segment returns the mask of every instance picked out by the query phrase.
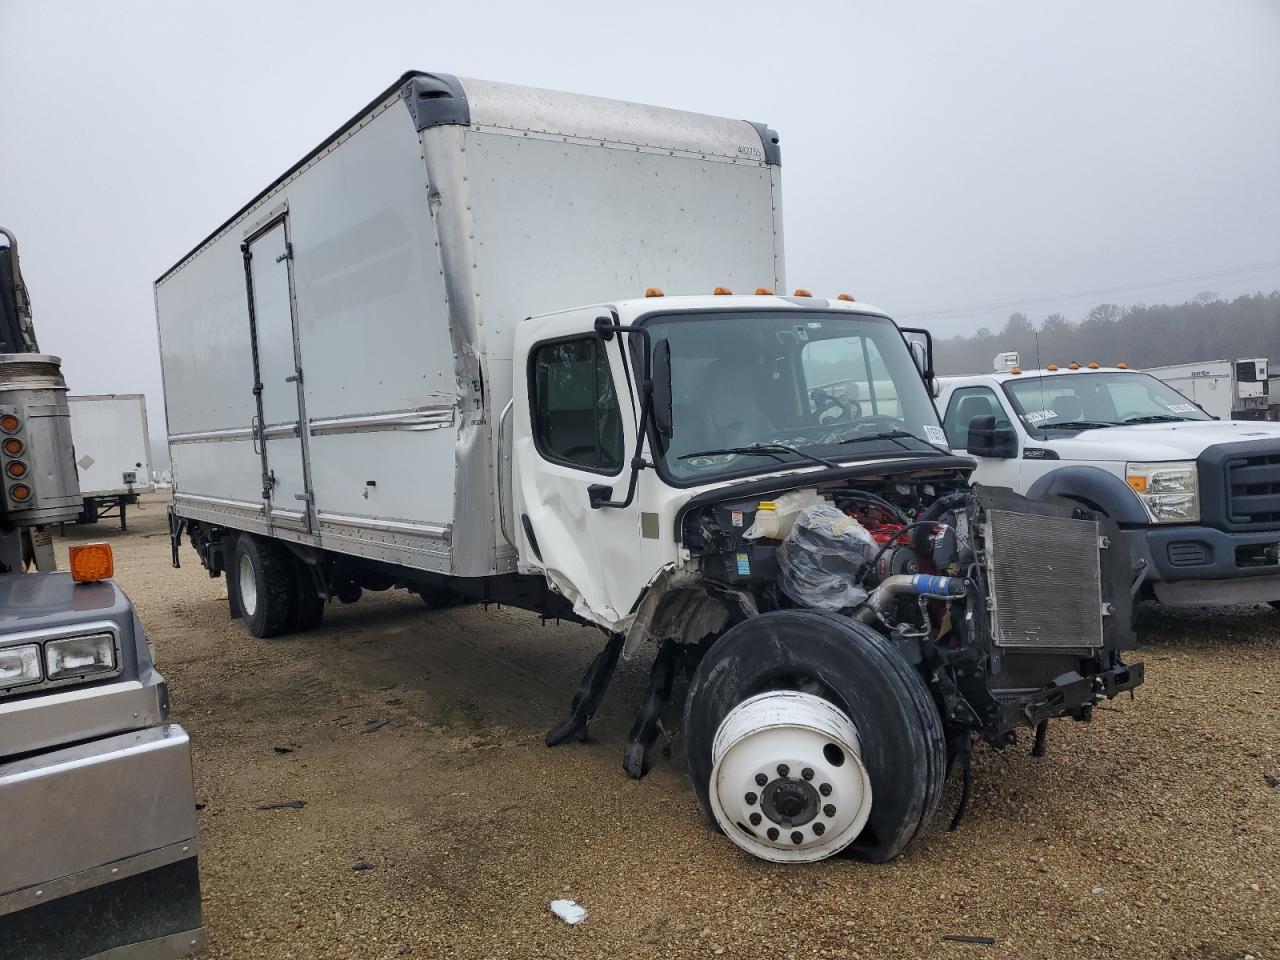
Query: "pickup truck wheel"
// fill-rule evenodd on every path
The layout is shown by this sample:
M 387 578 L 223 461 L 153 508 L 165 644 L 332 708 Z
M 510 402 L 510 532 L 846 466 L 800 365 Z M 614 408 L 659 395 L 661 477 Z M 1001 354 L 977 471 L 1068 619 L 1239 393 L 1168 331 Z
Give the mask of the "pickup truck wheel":
M 241 534 L 236 539 L 233 568 L 242 618 L 251 634 L 259 638 L 270 638 L 284 633 L 289 626 L 290 612 L 296 605 L 296 587 L 291 559 L 279 545 L 250 534 Z
M 870 861 L 884 862 L 900 854 L 929 822 L 939 803 L 945 778 L 945 738 L 940 716 L 924 681 L 878 632 L 849 618 L 812 611 L 789 610 L 766 613 L 734 626 L 706 653 L 691 682 L 685 713 L 688 758 L 695 789 L 705 815 L 743 849 L 766 860 L 789 862 L 820 860 L 843 849 Z

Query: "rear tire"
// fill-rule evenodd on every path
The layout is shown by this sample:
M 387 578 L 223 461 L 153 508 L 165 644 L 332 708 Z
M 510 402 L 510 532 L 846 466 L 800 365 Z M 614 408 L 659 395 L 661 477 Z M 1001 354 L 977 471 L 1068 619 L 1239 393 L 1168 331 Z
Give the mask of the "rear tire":
M 230 575 L 236 578 L 237 594 L 242 618 L 251 635 L 263 639 L 277 636 L 289 630 L 291 609 L 296 609 L 297 592 L 291 558 L 280 544 L 251 534 L 242 533 L 237 538 Z
M 719 639 L 702 660 L 691 682 L 684 716 L 689 764 L 699 803 L 709 820 L 715 824 L 712 799 L 713 744 L 724 720 L 740 703 L 767 690 L 822 689 L 821 697 L 834 703 L 855 725 L 871 790 L 871 809 L 864 829 L 846 850 L 863 859 L 881 863 L 897 856 L 923 831 L 939 805 L 946 775 L 946 742 L 941 718 L 925 682 L 877 631 L 849 618 L 808 610 L 786 610 L 763 614 L 734 626 Z

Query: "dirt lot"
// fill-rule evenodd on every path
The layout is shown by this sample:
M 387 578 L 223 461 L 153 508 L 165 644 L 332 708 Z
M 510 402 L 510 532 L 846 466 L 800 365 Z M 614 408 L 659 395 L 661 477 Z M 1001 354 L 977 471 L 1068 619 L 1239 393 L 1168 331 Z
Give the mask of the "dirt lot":
M 943 829 L 956 795 L 954 783 L 933 831 L 903 858 L 884 867 L 840 859 L 797 869 L 754 862 L 703 824 L 685 774 L 678 733 L 673 754 L 640 783 L 625 779 L 620 764 L 624 739 L 645 681 L 646 662 L 627 666 L 608 694 L 590 744 L 547 750 L 540 736 L 563 712 L 579 674 L 601 643 L 599 634 L 508 609 L 425 611 L 414 596 L 387 593 L 328 610 L 323 628 L 304 637 L 258 642 L 227 617 L 222 580 L 210 580 L 186 547 L 181 570 L 171 570 L 163 501 L 157 496 L 131 514 L 128 535 L 108 522 L 67 531 L 67 540 L 108 539 L 116 551 L 118 578 L 134 600 L 171 688 L 174 713 L 193 737 L 203 847 L 201 860 L 211 959 L 230 960 L 414 957 L 1059 957 L 1280 958 L 1280 792 L 1265 776 L 1280 776 L 1280 616 L 1263 607 L 1218 614 L 1147 611 L 1142 626 L 1148 681 L 1135 699 L 1105 706 L 1092 724 L 1055 723 L 1045 759 L 1033 759 L 1027 742 L 1001 755 L 978 749 L 974 801 L 958 832 Z M 583 925 L 569 928 L 547 910 L 557 897 L 573 897 L 590 910 Z M 945 935 L 991 936 L 994 947 L 942 941 Z M 302 809 L 259 810 L 260 803 L 305 800 Z

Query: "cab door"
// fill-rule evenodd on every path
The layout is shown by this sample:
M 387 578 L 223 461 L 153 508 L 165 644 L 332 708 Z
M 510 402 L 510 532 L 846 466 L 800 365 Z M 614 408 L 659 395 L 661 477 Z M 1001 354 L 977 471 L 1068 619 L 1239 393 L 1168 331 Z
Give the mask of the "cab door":
M 957 452 L 967 453 L 969 423 L 977 416 L 995 415 L 997 427 L 1013 427 L 1017 440 L 1017 450 L 1014 457 L 1007 458 L 975 457 L 978 465 L 973 475 L 974 482 L 992 486 L 1002 486 L 1020 490 L 1022 461 L 1021 457 L 1025 440 L 1018 419 L 1012 416 L 992 386 L 978 384 L 958 387 L 949 396 L 943 422 L 949 446 Z
M 625 500 L 635 442 L 637 409 L 635 383 L 623 359 L 618 334 L 603 340 L 593 329 L 600 310 L 572 312 L 527 320 L 517 331 L 513 357 L 512 518 L 522 571 L 543 573 L 584 618 L 610 627 L 628 615 L 643 583 L 639 553 L 639 495 L 626 507 L 592 507 L 592 496 L 615 501 Z
M 312 531 L 311 491 L 306 458 L 306 425 L 292 276 L 292 248 L 288 238 L 287 216 L 283 215 L 249 238 L 242 246 L 249 309 L 257 414 L 253 427 L 254 440 L 261 462 L 263 499 L 266 516 L 272 526 L 306 532 Z

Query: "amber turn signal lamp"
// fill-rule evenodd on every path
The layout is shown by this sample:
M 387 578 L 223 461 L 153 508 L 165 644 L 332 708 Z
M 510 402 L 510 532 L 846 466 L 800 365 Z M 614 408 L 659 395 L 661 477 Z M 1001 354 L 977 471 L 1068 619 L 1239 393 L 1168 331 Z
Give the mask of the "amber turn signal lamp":
M 732 295 L 732 291 L 730 288 L 723 286 L 716 286 L 713 291 L 713 295 Z
M 12 414 L 5 414 L 0 417 L 0 429 L 7 433 L 15 433 L 21 428 L 21 420 L 16 416 Z
M 20 483 L 10 487 L 9 492 L 10 498 L 17 502 L 22 503 L 29 500 L 32 492 L 30 486 Z
M 10 437 L 5 440 L 2 445 L 4 453 L 10 456 L 19 456 L 25 449 L 23 442 L 19 439 L 15 437 Z
M 114 575 L 113 553 L 109 544 L 101 542 L 70 546 L 69 551 L 69 562 L 73 580 L 79 583 L 95 582 L 110 578 Z
M 812 297 L 812 293 L 807 289 L 802 288 L 798 288 L 794 290 L 793 296 L 800 297 Z
M 28 473 L 28 468 L 25 462 L 18 460 L 10 462 L 6 467 L 6 473 L 11 477 L 16 479 L 24 477 Z
M 664 293 L 660 288 L 652 287 L 646 288 L 644 296 L 647 298 L 659 297 L 663 297 Z

